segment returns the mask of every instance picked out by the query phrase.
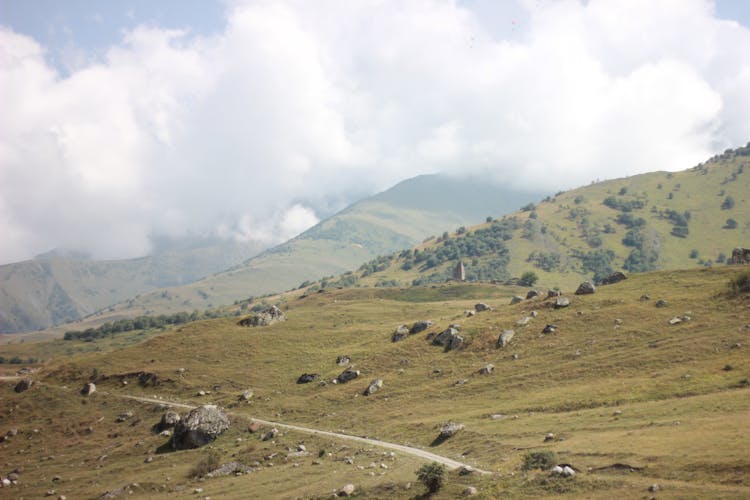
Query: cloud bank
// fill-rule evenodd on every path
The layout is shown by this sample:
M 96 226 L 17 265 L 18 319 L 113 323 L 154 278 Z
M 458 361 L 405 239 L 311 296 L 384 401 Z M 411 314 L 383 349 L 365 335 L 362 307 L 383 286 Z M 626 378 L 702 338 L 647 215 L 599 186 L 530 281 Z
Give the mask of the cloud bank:
M 478 173 L 515 186 L 558 190 L 602 179 L 661 169 L 685 169 L 726 148 L 748 142 L 750 133 L 750 31 L 735 22 L 716 19 L 712 3 L 698 0 L 566 1 L 526 1 L 488 8 L 492 3 L 418 0 L 413 2 L 236 2 L 227 7 L 225 30 L 210 37 L 145 25 L 128 32 L 99 59 L 63 77 L 46 61 L 44 48 L 31 38 L 0 26 L 0 263 L 24 259 L 56 246 L 85 250 L 100 258 L 125 258 L 149 253 L 151 236 L 202 235 L 274 243 L 294 235 L 357 198 L 423 172 Z

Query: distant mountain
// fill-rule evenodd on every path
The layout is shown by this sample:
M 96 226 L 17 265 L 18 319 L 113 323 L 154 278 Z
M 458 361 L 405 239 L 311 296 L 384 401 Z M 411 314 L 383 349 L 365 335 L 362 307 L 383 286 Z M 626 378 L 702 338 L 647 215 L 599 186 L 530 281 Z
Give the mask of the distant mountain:
M 228 304 L 253 296 L 279 292 L 298 286 L 303 282 L 356 269 L 360 264 L 377 256 L 410 247 L 432 235 L 492 216 L 501 215 L 544 196 L 541 192 L 524 192 L 496 185 L 483 178 L 475 177 L 458 178 L 439 175 L 422 175 L 402 182 L 388 190 L 356 203 L 285 243 L 270 249 L 226 271 L 192 283 L 134 297 L 100 316 L 100 320 L 148 314 L 157 314 L 199 310 Z
M 409 251 L 399 253 L 367 263 L 347 281 L 367 285 L 387 284 L 402 286 L 420 283 L 442 282 L 451 276 L 460 259 L 464 264 L 467 277 L 473 280 L 507 280 L 521 277 L 524 272 L 534 272 L 542 286 L 572 288 L 583 279 L 598 280 L 617 270 L 634 272 L 725 264 L 736 246 L 750 247 L 750 144 L 711 158 L 706 162 L 683 172 L 656 172 L 602 182 L 561 193 L 489 223 L 485 223 L 432 240 Z
M 29 261 L 0 266 L 0 333 L 29 331 L 77 320 L 94 312 L 142 293 L 165 287 L 186 284 L 234 265 L 261 251 L 263 247 L 256 244 L 225 243 L 178 251 L 164 252 L 154 256 L 126 260 L 94 261 L 66 250 L 54 250 Z

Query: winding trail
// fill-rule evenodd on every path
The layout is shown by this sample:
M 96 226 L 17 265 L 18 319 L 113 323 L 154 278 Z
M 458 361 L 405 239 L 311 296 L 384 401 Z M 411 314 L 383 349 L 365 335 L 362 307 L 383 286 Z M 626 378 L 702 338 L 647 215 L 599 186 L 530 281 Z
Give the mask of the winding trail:
M 359 442 L 364 444 L 397 451 L 424 459 L 440 463 L 451 469 L 465 467 L 481 474 L 491 474 L 491 472 L 479 469 L 467 464 L 417 448 L 379 440 L 301 426 L 249 417 L 254 421 L 266 425 L 310 434 L 324 436 L 342 440 Z M 166 400 L 135 396 L 114 394 L 108 393 L 116 397 L 154 404 L 185 409 L 192 409 L 196 406 Z

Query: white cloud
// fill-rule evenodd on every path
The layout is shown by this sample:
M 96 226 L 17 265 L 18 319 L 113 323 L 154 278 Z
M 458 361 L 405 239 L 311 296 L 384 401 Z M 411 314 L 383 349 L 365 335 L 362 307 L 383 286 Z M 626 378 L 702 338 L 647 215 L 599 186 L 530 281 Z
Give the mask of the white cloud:
M 224 31 L 208 38 L 151 26 L 135 28 L 95 63 L 83 55 L 68 78 L 57 75 L 45 60 L 45 50 L 28 37 L 0 28 L 0 234 L 0 262 L 22 259 L 55 246 L 86 249 L 98 257 L 126 257 L 148 252 L 150 235 L 211 234 L 243 240 L 281 241 L 315 223 L 323 215 L 360 195 L 424 172 L 490 171 L 503 182 L 556 190 L 607 178 L 652 170 L 688 168 L 718 151 L 750 139 L 750 32 L 736 23 L 715 19 L 710 1 L 672 0 L 519 2 L 502 8 L 481 0 L 457 4 L 449 1 L 293 2 L 231 2 Z

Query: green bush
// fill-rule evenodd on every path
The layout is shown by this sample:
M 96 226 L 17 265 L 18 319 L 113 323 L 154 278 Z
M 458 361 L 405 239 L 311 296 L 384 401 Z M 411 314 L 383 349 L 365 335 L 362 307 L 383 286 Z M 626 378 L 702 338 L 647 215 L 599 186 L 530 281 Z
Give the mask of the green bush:
M 423 483 L 428 490 L 429 493 L 435 493 L 440 490 L 443 484 L 445 471 L 445 466 L 436 462 L 431 462 L 433 463 L 425 464 L 419 468 L 416 474 L 419 481 Z
M 540 469 L 546 470 L 552 468 L 556 463 L 557 458 L 555 452 L 547 450 L 548 451 L 529 452 L 524 457 L 522 466 L 523 470 Z
M 528 271 L 523 273 L 519 281 L 520 285 L 529 287 L 533 286 L 538 281 L 538 277 L 533 271 Z

